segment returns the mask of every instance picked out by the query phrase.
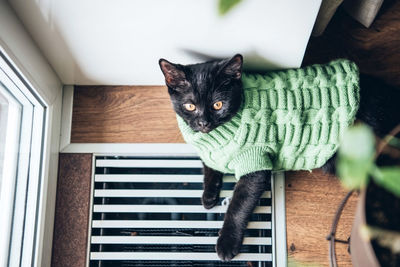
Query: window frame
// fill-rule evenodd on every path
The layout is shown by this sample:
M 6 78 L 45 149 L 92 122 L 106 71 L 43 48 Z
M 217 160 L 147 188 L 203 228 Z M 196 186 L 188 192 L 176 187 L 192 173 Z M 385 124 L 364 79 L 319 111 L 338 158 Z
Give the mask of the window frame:
M 37 238 L 39 219 L 40 198 L 44 176 L 43 170 L 44 146 L 44 140 L 46 125 L 46 107 L 42 100 L 34 91 L 14 67 L 3 51 L 0 51 L 0 79 L 4 86 L 4 89 L 9 91 L 9 95 L 15 98 L 21 108 L 21 115 L 17 147 L 18 155 L 16 159 L 15 173 L 14 177 L 9 176 L 8 179 L 14 179 L 14 181 L 7 181 L 15 184 L 9 187 L 9 194 L 13 194 L 13 199 L 7 208 L 12 208 L 11 224 L 9 229 L 3 229 L 8 232 L 9 236 L 8 257 L 6 256 L 6 251 L 3 251 L 4 259 L 7 257 L 7 265 L 12 266 L 32 266 L 37 253 Z
M 1 72 L 5 73 L 15 87 L 19 89 L 23 88 L 23 94 L 31 104 L 32 112 L 31 123 L 37 126 L 32 133 L 34 139 L 38 141 L 28 145 L 34 149 L 28 158 L 39 158 L 38 163 L 29 169 L 29 177 L 36 177 L 30 180 L 26 192 L 26 203 L 21 202 L 20 206 L 15 206 L 16 209 L 28 209 L 27 217 L 23 220 L 19 218 L 13 222 L 18 226 L 13 228 L 14 242 L 9 243 L 9 250 L 14 252 L 9 255 L 10 261 L 7 266 L 51 266 L 54 219 L 58 164 L 62 101 L 62 91 L 63 85 L 53 70 L 42 55 L 20 22 L 5 2 L 0 2 L 0 50 Z M 30 222 L 23 226 L 23 231 L 15 232 L 16 228 L 20 230 L 24 220 Z M 20 190 L 17 194 L 24 194 L 24 186 L 19 186 Z

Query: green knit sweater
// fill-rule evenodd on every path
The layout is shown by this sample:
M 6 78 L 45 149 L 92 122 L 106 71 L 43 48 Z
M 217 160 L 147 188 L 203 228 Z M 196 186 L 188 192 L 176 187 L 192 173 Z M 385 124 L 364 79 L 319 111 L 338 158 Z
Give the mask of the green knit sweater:
M 224 173 L 234 173 L 237 178 L 252 172 L 263 170 L 309 170 L 320 167 L 334 154 L 338 147 L 339 138 L 347 127 L 354 121 L 359 105 L 359 73 L 356 64 L 347 60 L 339 59 L 324 65 L 314 65 L 299 69 L 269 72 L 264 75 L 243 74 L 242 79 L 244 91 L 244 100 L 238 113 L 228 122 L 207 133 L 195 132 L 177 115 L 178 124 L 186 142 L 194 146 L 200 157 L 207 166 Z

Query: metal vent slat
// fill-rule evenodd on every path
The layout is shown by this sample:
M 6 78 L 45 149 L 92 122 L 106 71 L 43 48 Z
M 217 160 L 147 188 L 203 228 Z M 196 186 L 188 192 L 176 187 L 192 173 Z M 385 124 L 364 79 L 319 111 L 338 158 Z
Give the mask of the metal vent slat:
M 176 182 L 181 183 L 203 183 L 204 175 L 183 175 L 181 174 L 177 175 L 163 174 L 159 175 L 155 174 L 138 174 L 134 175 L 124 174 L 120 175 L 116 174 L 99 174 L 95 176 L 95 182 L 143 182 L 147 183 L 151 182 L 164 183 L 172 183 Z M 228 175 L 224 177 L 224 182 L 238 182 L 233 175 Z
M 106 167 L 129 168 L 202 168 L 203 166 L 201 160 L 182 160 L 162 159 L 144 160 L 146 159 L 134 160 L 124 159 L 126 160 L 96 160 L 96 167 Z
M 117 212 L 126 213 L 138 212 L 145 213 L 199 213 L 225 213 L 227 209 L 227 206 L 216 206 L 211 209 L 206 209 L 200 205 L 94 205 L 93 212 L 112 213 L 119 213 Z M 257 206 L 253 213 L 258 214 L 267 214 L 271 213 L 271 206 Z
M 101 189 L 97 189 L 94 193 L 94 197 L 174 197 L 178 196 L 181 198 L 199 198 L 203 195 L 203 190 L 166 190 L 168 189 L 162 190 L 142 190 L 136 189 L 138 190 L 124 189 L 125 190 L 117 189 L 105 190 Z M 233 190 L 222 190 L 219 197 L 231 197 L 233 193 Z M 262 198 L 271 198 L 271 191 L 267 191 L 263 193 Z
M 219 229 L 223 226 L 223 221 L 194 221 L 164 220 L 93 220 L 92 225 L 93 228 L 160 228 L 161 225 L 164 228 L 184 228 L 207 229 Z M 251 221 L 248 225 L 247 229 L 271 229 L 271 222 L 262 221 L 258 222 Z
M 149 258 L 153 260 L 194 260 L 203 261 L 220 261 L 216 253 L 181 253 L 177 252 L 171 253 L 155 252 L 107 252 L 91 252 L 91 260 L 148 260 Z M 237 255 L 232 261 L 271 261 L 272 257 L 271 253 L 243 253 Z
M 218 237 L 208 237 L 200 236 L 202 237 L 190 236 L 92 236 L 91 241 L 92 244 L 192 244 L 196 245 L 205 244 L 215 245 Z M 271 245 L 271 238 L 263 237 L 246 237 L 243 241 L 243 245 Z
M 245 235 L 240 253 L 233 259 L 235 263 L 225 263 L 220 261 L 215 250 L 219 230 L 223 225 L 223 218 L 237 181 L 233 175 L 224 175 L 224 182 L 217 205 L 211 209 L 205 209 L 201 204 L 203 176 L 202 171 L 202 163 L 198 158 L 182 157 L 146 157 L 96 156 L 94 167 L 91 212 L 92 210 L 90 237 L 89 266 L 205 266 L 254 266 L 265 267 L 272 266 L 272 255 L 274 243 L 272 218 L 273 192 L 268 185 L 251 217 Z

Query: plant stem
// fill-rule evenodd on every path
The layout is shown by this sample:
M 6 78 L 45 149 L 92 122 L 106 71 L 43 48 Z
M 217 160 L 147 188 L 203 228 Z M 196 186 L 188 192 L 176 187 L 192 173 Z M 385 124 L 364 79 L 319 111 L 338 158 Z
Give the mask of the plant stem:
M 382 139 L 380 140 L 375 157 L 376 160 L 380 154 L 381 154 L 383 150 L 396 135 L 396 134 L 400 133 L 400 124 L 398 124 L 395 128 L 390 131 L 388 135 L 387 135 Z

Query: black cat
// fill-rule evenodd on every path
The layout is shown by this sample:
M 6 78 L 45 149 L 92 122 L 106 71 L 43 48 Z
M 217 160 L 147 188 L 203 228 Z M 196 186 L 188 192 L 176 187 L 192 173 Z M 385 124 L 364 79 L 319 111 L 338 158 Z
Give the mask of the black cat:
M 215 61 L 192 65 L 173 64 L 161 58 L 159 64 L 164 75 L 174 110 L 193 130 L 207 133 L 231 119 L 239 111 L 243 98 L 243 89 L 241 79 L 243 58 L 239 54 L 230 59 Z M 216 250 L 221 260 L 228 261 L 239 253 L 248 220 L 270 180 L 271 171 L 259 171 L 242 176 L 235 187 L 234 193 L 225 216 L 224 223 L 217 242 Z M 400 109 L 398 105 L 400 98 L 400 91 L 386 85 L 374 78 L 361 75 L 361 102 L 357 118 L 371 125 L 378 135 L 386 134 L 400 122 Z M 222 184 L 222 173 L 207 167 L 204 163 L 204 190 L 202 198 L 203 207 L 209 209 L 217 204 Z M 329 172 L 334 172 L 334 157 L 322 168 Z

